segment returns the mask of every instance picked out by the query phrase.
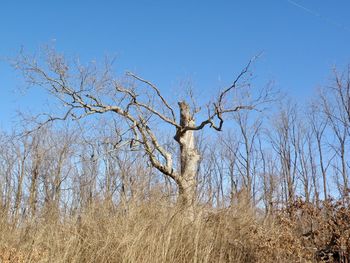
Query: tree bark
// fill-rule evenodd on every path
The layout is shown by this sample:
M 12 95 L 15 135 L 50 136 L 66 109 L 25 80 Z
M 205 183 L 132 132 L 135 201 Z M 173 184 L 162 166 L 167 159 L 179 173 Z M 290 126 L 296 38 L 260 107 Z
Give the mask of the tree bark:
M 180 175 L 177 182 L 179 189 L 179 203 L 186 213 L 186 216 L 193 218 L 196 198 L 197 174 L 200 155 L 196 148 L 194 134 L 194 130 L 187 130 L 184 132 L 178 129 L 175 139 L 180 145 L 180 167 L 181 165 Z M 181 128 L 190 127 L 195 127 L 195 122 L 191 114 L 189 105 L 185 102 L 178 102 L 180 110 L 180 124 Z

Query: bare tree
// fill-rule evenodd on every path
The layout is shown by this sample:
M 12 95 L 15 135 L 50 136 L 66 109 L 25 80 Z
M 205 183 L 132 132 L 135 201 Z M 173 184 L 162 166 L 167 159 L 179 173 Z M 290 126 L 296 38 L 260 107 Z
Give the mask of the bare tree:
M 14 143 L 17 141 L 12 141 L 13 145 L 12 144 L 12 149 L 14 149 L 17 159 L 17 168 L 15 172 L 17 176 L 16 177 L 16 182 L 17 184 L 15 192 L 15 196 L 13 212 L 13 220 L 14 224 L 16 224 L 19 218 L 19 214 L 22 207 L 21 207 L 23 199 L 23 194 L 24 188 L 23 186 L 26 172 L 27 164 L 27 159 L 29 156 L 30 150 L 30 146 L 28 140 L 28 138 L 23 138 L 18 144 Z
M 258 136 L 259 146 L 260 157 L 262 166 L 261 174 L 262 180 L 262 198 L 265 205 L 265 213 L 267 217 L 273 213 L 275 197 L 277 191 L 277 187 L 278 179 L 276 163 L 274 159 L 272 154 L 265 149 L 263 149 L 263 141 L 261 137 L 262 136 Z
M 137 146 L 144 151 L 153 167 L 176 182 L 179 194 L 179 205 L 192 215 L 196 197 L 196 189 L 197 183 L 196 178 L 201 154 L 197 151 L 194 133 L 208 126 L 217 131 L 221 131 L 224 123 L 224 115 L 242 110 L 254 110 L 260 103 L 268 101 L 269 93 L 266 89 L 247 104 L 235 104 L 235 99 L 229 96 L 235 94 L 241 88 L 250 89 L 245 81 L 254 57 L 241 71 L 230 86 L 219 92 L 215 100 L 208 103 L 206 107 L 207 115 L 196 125 L 196 118 L 201 116 L 199 108 L 193 110 L 187 101 L 178 102 L 178 116 L 175 109 L 166 99 L 156 85 L 130 72 L 126 74 L 126 79 L 121 81 L 112 76 L 112 63 L 107 61 L 101 71 L 94 63 L 84 67 L 76 61 L 70 62 L 62 55 L 49 48 L 44 55 L 44 63 L 39 59 L 21 54 L 15 63 L 15 67 L 20 70 L 30 84 L 41 87 L 58 100 L 66 108 L 62 116 L 43 114 L 45 119 L 40 121 L 39 127 L 56 120 L 72 119 L 77 120 L 92 115 L 111 113 L 121 118 L 124 123 L 128 125 L 128 134 L 119 141 L 125 141 L 125 137 L 132 147 Z M 164 125 L 168 125 L 176 130 L 174 138 L 180 148 L 180 164 L 178 168 L 174 163 L 174 154 L 168 151 L 156 135 L 156 130 L 153 126 L 155 121 L 159 121 Z
M 313 165 L 311 144 L 309 132 L 308 128 L 302 120 L 298 119 L 296 125 L 296 140 L 295 149 L 297 152 L 298 160 L 297 169 L 303 188 L 303 193 L 306 202 L 310 202 L 312 193 L 312 186 L 315 184 L 316 179 L 313 173 Z M 318 192 L 317 187 L 313 187 L 317 191 L 314 193 L 316 196 L 318 199 Z
M 218 158 L 223 161 L 223 166 L 221 169 L 225 170 L 225 177 L 227 178 L 225 184 L 229 186 L 229 203 L 231 206 L 237 204 L 239 200 L 237 198 L 240 190 L 238 169 L 236 169 L 239 144 L 238 136 L 230 130 L 218 138 L 221 139 L 217 143 L 219 146 L 219 154 Z
M 248 120 L 253 118 L 246 112 L 240 112 L 236 114 L 235 119 L 239 128 L 241 139 L 239 143 L 241 147 L 238 149 L 237 156 L 237 168 L 241 177 L 244 190 L 247 195 L 246 198 L 249 203 L 255 204 L 256 198 L 256 159 L 257 161 L 256 154 L 257 152 L 255 148 L 256 140 L 259 134 L 262 124 L 262 119 Z
M 0 141 L 0 175 L 1 181 L 0 179 L 1 208 L 3 214 L 8 216 L 11 208 L 12 203 L 12 195 L 15 190 L 14 180 L 13 177 L 16 166 L 19 161 L 17 158 L 18 157 L 13 150 L 12 145 L 13 136 L 9 136 L 5 134 L 1 134 Z
M 28 199 L 30 215 L 35 216 L 37 210 L 38 196 L 38 187 L 39 181 L 41 174 L 41 168 L 43 165 L 43 163 L 46 150 L 41 146 L 43 139 L 43 133 L 46 132 L 42 130 L 39 132 L 33 133 L 31 137 L 32 137 L 31 142 L 31 155 L 30 162 L 31 164 L 30 173 L 29 199 Z
M 324 198 L 326 201 L 328 197 L 327 190 L 327 169 L 329 165 L 329 163 L 325 165 L 323 144 L 324 138 L 324 133 L 326 129 L 328 119 L 323 116 L 320 116 L 321 109 L 320 108 L 317 104 L 313 103 L 310 108 L 309 117 L 311 127 L 311 131 L 314 138 L 315 137 L 317 145 L 319 163 L 321 171 L 322 176 L 323 188 L 323 192 Z
M 294 105 L 289 102 L 286 107 L 287 108 L 282 108 L 278 114 L 277 119 L 278 120 L 274 119 L 275 126 L 274 128 L 275 130 L 269 135 L 271 140 L 271 144 L 277 154 L 280 165 L 280 172 L 282 179 L 282 188 L 283 198 L 286 204 L 294 201 L 296 191 L 297 175 L 298 153 L 297 148 L 298 135 L 296 129 L 297 114 L 296 105 Z
M 338 184 L 341 195 L 344 197 L 348 194 L 349 186 L 348 179 L 348 165 L 346 157 L 348 150 L 347 146 L 350 133 L 350 69 L 341 74 L 334 70 L 334 74 L 333 83 L 329 86 L 323 89 L 320 94 L 322 110 L 326 117 L 335 138 L 335 143 L 331 144 L 333 149 L 340 160 L 340 166 L 337 162 L 334 166 L 341 179 L 338 178 Z

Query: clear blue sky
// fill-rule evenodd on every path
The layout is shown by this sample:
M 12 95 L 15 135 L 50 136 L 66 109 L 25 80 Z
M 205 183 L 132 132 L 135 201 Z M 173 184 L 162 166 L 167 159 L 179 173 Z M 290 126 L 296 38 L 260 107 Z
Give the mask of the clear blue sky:
M 78 55 L 85 59 L 101 59 L 106 55 L 117 55 L 117 68 L 121 73 L 126 70 L 136 71 L 140 75 L 158 84 L 165 93 L 172 94 L 181 80 L 191 78 L 196 89 L 206 92 L 229 83 L 251 57 L 263 50 L 264 54 L 254 68 L 257 83 L 263 84 L 272 79 L 276 82 L 277 87 L 287 91 L 296 98 L 311 97 L 316 86 L 326 83 L 333 65 L 341 67 L 350 62 L 350 0 L 261 0 L 201 1 L 187 0 L 165 1 L 158 0 L 120 1 L 58 0 L 54 1 L 34 0 L 29 1 L 3 0 L 0 7 L 0 58 L 14 56 L 22 46 L 29 52 L 35 52 L 41 46 L 54 41 L 58 50 L 74 56 Z M 29 93 L 24 97 L 14 91 L 21 86 L 21 78 L 11 70 L 5 61 L 0 63 L 0 128 L 10 127 L 18 109 L 35 111 L 46 98 L 39 93 Z

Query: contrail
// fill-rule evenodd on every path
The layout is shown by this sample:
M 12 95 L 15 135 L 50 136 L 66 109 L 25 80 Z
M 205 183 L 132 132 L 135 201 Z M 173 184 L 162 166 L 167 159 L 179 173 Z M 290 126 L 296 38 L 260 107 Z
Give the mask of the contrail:
M 348 32 L 350 32 L 350 29 L 345 26 L 344 25 L 334 21 L 322 15 L 321 14 L 306 7 L 301 5 L 298 3 L 292 0 L 287 0 L 287 2 L 295 6 L 296 7 L 301 9 L 314 16 L 318 17 L 328 23 L 334 26 L 336 26 Z

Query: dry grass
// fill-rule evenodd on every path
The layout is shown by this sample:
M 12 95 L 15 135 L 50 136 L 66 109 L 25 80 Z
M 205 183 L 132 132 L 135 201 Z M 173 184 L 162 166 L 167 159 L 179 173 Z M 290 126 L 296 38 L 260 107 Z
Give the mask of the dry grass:
M 311 208 L 300 202 L 268 219 L 256 216 L 254 212 L 243 207 L 238 207 L 217 211 L 209 211 L 203 208 L 198 209 L 197 219 L 193 222 L 189 222 L 183 219 L 180 213 L 173 208 L 159 202 L 131 206 L 127 213 L 123 213 L 116 209 L 112 211 L 102 204 L 96 204 L 78 216 L 69 216 L 57 221 L 48 214 L 39 218 L 25 221 L 15 228 L 2 217 L 0 228 L 0 262 L 161 262 L 321 262 L 317 255 L 327 248 L 333 252 L 345 245 L 349 245 L 349 221 L 345 221 L 344 206 L 328 206 L 328 215 L 322 214 L 326 210 L 318 209 L 319 214 L 314 214 L 317 208 Z M 337 227 L 341 221 L 342 232 L 334 244 L 330 244 Z M 332 262 L 348 262 L 337 258 L 326 258 Z M 312 220 L 313 226 L 310 233 L 310 224 Z

